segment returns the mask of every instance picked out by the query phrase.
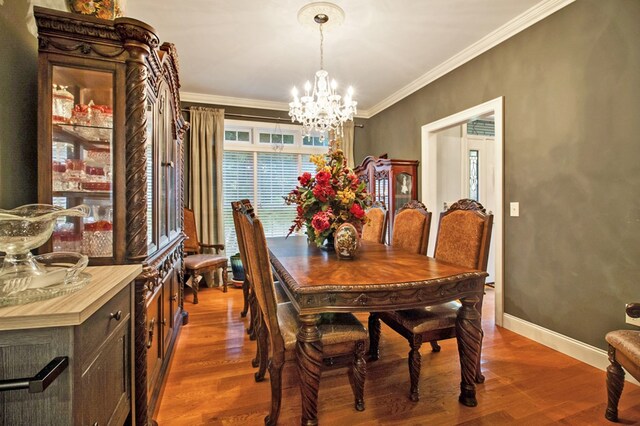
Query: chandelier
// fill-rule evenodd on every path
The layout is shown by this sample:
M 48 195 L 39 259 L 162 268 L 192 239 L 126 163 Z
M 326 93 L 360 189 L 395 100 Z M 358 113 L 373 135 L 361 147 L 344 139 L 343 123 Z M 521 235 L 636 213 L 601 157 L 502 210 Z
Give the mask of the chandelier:
M 329 22 L 329 13 L 335 13 L 336 23 L 340 23 L 344 18 L 344 12 L 336 5 L 329 3 L 322 2 L 309 4 L 301 9 L 298 15 L 299 20 L 304 23 L 309 14 L 314 14 L 312 21 L 319 25 L 320 39 L 320 70 L 316 71 L 313 87 L 308 80 L 304 86 L 304 95 L 299 97 L 299 92 L 295 86 L 292 91 L 293 101 L 289 103 L 289 115 L 293 122 L 299 122 L 303 127 L 303 136 L 309 136 L 312 131 L 319 132 L 323 140 L 325 132 L 338 130 L 344 121 L 351 120 L 356 112 L 357 102 L 353 100 L 353 88 L 349 87 L 344 97 L 336 93 L 337 81 L 329 79 L 328 73 L 324 68 L 323 42 L 324 42 L 323 26 Z

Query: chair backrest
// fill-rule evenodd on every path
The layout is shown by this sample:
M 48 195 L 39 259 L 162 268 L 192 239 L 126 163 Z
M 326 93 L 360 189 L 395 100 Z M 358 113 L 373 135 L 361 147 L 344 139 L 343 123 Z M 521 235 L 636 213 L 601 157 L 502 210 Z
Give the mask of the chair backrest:
M 402 207 L 395 216 L 393 228 L 393 233 L 390 245 L 418 254 L 426 255 L 429 238 L 430 225 L 432 215 L 420 201 L 413 200 Z
M 489 251 L 493 218 L 493 214 L 487 214 L 483 206 L 476 201 L 469 199 L 462 199 L 451 205 L 447 211 L 441 213 L 434 255 L 436 259 L 457 265 L 486 271 Z
M 368 218 L 368 222 L 363 226 L 362 233 L 362 240 L 383 243 L 385 237 L 388 217 L 388 213 L 382 202 L 375 202 L 366 212 L 366 217 Z
M 200 253 L 200 243 L 198 239 L 195 217 L 193 210 L 184 207 L 184 232 L 188 238 L 184 242 L 184 253 Z
M 242 231 L 242 236 L 246 253 L 247 269 L 251 278 L 255 295 L 267 327 L 269 331 L 272 353 L 283 353 L 285 349 L 284 342 L 280 329 L 277 316 L 277 303 L 276 294 L 264 230 L 261 221 L 244 205 L 242 205 L 239 220 Z
M 240 216 L 242 213 L 242 207 L 245 206 L 250 215 L 253 217 L 254 213 L 250 200 L 246 199 L 242 199 L 242 200 L 231 202 L 232 211 L 233 215 L 234 227 L 235 228 L 238 245 L 238 249 L 240 254 L 241 260 L 243 265 L 247 265 L 246 253 L 246 249 L 244 245 L 244 241 L 242 233 L 242 228 L 240 225 Z M 245 272 L 247 272 L 246 267 L 245 268 Z

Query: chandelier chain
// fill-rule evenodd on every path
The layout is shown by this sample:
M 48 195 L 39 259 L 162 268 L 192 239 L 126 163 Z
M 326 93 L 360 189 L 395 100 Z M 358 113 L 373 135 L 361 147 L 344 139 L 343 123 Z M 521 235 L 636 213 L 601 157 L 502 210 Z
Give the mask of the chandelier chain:
M 319 26 L 320 34 L 320 69 L 324 69 L 323 62 L 323 43 L 324 39 L 323 32 L 323 26 L 322 22 Z

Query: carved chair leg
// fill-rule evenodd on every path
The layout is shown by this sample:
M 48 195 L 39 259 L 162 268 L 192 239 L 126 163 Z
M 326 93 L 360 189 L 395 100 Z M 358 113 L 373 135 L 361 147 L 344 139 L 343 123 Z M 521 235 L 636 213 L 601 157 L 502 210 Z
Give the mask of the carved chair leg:
M 481 359 L 482 345 L 481 345 L 479 350 L 477 364 L 476 368 L 476 372 L 475 383 L 480 384 L 484 383 L 485 381 L 485 377 L 482 373 L 481 368 Z M 481 331 L 481 344 L 484 336 L 484 332 L 482 329 Z
M 364 388 L 366 376 L 366 362 L 364 357 L 365 353 L 365 341 L 357 341 L 355 347 L 353 365 L 349 372 L 355 398 L 355 409 L 358 411 L 364 411 L 365 408 L 364 403 Z
M 438 342 L 434 340 L 435 341 L 430 341 L 430 344 L 432 348 L 432 352 L 440 352 L 441 348 L 438 344 Z
M 243 282 L 242 288 L 243 292 L 243 299 L 244 303 L 243 308 L 241 312 L 241 317 L 244 318 L 246 317 L 249 307 L 248 296 L 249 298 L 249 283 L 247 279 L 245 278 Z
M 257 301 L 253 292 L 253 289 L 251 289 L 248 297 L 250 313 L 250 320 L 249 327 L 247 328 L 247 332 L 249 335 L 251 341 L 256 339 L 255 329 L 255 325 L 257 316 L 256 312 L 257 310 Z
M 611 364 L 607 368 L 607 373 L 606 378 L 608 401 L 605 416 L 607 420 L 614 422 L 618 422 L 618 404 L 624 385 L 625 372 L 620 365 L 615 359 L 615 348 L 609 346 L 609 360 Z
M 262 347 L 260 343 L 259 336 L 260 336 L 259 331 L 261 327 L 260 321 L 262 317 L 257 311 L 255 315 L 251 315 L 253 336 L 250 336 L 250 340 L 256 340 L 256 353 L 255 358 L 251 361 L 252 367 L 256 368 L 260 366 L 261 352 Z
M 268 330 L 264 322 L 264 318 L 260 315 L 259 327 L 257 331 L 258 355 L 258 372 L 255 373 L 255 381 L 258 382 L 263 381 L 269 364 L 269 356 L 268 341 L 269 337 Z
M 226 264 L 221 268 L 222 270 L 222 276 L 223 292 L 226 293 L 227 293 L 228 289 L 228 277 L 227 266 Z
M 412 339 L 409 342 L 411 350 L 410 349 L 408 361 L 410 377 L 410 397 L 411 401 L 415 402 L 419 401 L 419 385 L 421 365 L 421 356 L 419 350 L 422 344 L 422 337 L 419 335 L 413 335 Z
M 281 359 L 271 363 L 269 367 L 269 371 L 271 386 L 271 409 L 270 414 L 265 417 L 264 421 L 266 426 L 276 426 L 279 417 L 281 405 L 282 387 L 282 370 L 284 363 Z
M 379 359 L 379 343 L 381 331 L 381 327 L 379 318 L 376 313 L 370 313 L 368 320 L 368 324 L 370 340 L 369 357 L 369 361 L 374 361 Z
M 194 301 L 193 299 L 193 304 L 198 304 L 198 298 L 199 284 L 202 279 L 202 275 L 194 275 L 192 281 L 192 286 Z

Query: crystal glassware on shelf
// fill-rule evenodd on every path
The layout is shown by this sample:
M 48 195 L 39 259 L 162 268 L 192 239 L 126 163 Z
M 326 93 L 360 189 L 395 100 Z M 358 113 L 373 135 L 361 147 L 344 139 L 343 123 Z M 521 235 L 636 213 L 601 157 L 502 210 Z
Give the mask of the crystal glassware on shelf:
M 66 165 L 66 190 L 73 191 L 78 191 L 82 189 L 82 182 L 85 176 L 85 164 L 83 160 L 77 159 L 67 159 L 65 163 Z
M 51 283 L 50 272 L 35 260 L 30 251 L 42 245 L 50 238 L 58 217 L 65 216 L 73 216 L 82 217 L 88 214 L 88 206 L 82 205 L 68 209 L 46 204 L 32 204 L 23 206 L 10 210 L 0 209 L 0 251 L 6 252 L 0 271 L 0 298 L 31 288 L 41 287 L 45 283 Z
M 112 209 L 110 206 L 102 206 L 94 205 L 92 209 L 92 216 L 88 218 L 84 224 L 84 228 L 82 236 L 82 252 L 86 254 L 90 257 L 111 257 L 113 252 Z
M 52 119 L 54 123 L 67 123 L 71 118 L 74 105 L 74 97 L 71 93 L 67 91 L 67 86 L 53 84 L 52 103 Z

